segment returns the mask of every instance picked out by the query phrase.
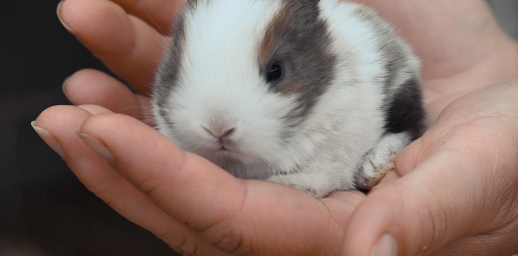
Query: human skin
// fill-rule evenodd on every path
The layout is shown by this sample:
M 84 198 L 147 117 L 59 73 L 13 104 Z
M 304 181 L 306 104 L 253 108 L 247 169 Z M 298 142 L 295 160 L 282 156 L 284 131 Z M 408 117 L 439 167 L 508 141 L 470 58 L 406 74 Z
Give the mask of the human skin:
M 239 254 L 252 255 L 369 255 L 381 237 L 385 244 L 377 244 L 379 250 L 396 245 L 400 255 L 503 255 L 518 251 L 518 224 L 517 175 L 518 105 L 518 84 L 514 81 L 488 86 L 518 76 L 518 49 L 515 42 L 505 36 L 482 1 L 412 0 L 364 1 L 379 11 L 413 47 L 423 63 L 423 78 L 425 82 L 425 102 L 430 130 L 420 139 L 401 152 L 396 159 L 396 172 L 392 172 L 367 196 L 355 191 L 337 192 L 319 201 L 297 190 L 270 182 L 236 179 L 204 159 L 181 150 L 153 129 L 127 115 L 143 120 L 149 120 L 149 102 L 146 97 L 134 94 L 121 83 L 105 74 L 92 70 L 82 70 L 71 76 L 64 84 L 64 90 L 71 101 L 80 107 L 59 106 L 45 110 L 36 121 L 36 129 L 45 141 L 64 158 L 68 165 L 86 187 L 126 218 L 152 232 L 174 249 L 185 254 L 204 255 Z M 173 13 L 181 8 L 181 2 L 160 0 L 147 1 L 65 0 L 58 11 L 62 21 L 72 33 L 113 71 L 138 91 L 147 91 L 154 69 L 170 39 L 166 33 Z

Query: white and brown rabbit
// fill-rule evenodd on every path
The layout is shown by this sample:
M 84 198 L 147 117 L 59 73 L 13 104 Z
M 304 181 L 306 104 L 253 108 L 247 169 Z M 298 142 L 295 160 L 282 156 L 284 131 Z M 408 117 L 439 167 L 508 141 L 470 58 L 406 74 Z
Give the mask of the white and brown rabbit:
M 336 190 L 369 189 L 390 169 L 394 155 L 422 134 L 424 113 L 421 97 L 420 65 L 409 46 L 372 10 L 362 5 L 336 0 L 189 0 L 173 27 L 173 42 L 156 76 L 152 101 L 159 131 L 184 150 L 201 155 L 237 177 L 248 179 L 264 179 L 296 187 L 319 199 Z

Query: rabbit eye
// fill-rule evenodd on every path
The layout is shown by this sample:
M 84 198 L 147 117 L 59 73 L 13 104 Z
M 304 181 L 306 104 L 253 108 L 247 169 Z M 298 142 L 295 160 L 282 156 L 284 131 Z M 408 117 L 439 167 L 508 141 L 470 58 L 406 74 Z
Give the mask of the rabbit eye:
M 281 64 L 278 62 L 274 62 L 271 66 L 268 72 L 267 77 L 267 81 L 268 83 L 273 82 L 281 78 L 283 74 L 283 72 Z

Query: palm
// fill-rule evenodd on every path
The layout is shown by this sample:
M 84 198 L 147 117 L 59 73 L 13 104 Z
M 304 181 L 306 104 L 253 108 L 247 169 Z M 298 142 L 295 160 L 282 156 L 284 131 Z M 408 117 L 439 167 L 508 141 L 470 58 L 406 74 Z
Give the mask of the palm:
M 515 46 L 511 41 L 493 35 L 502 33 L 483 1 L 469 1 L 427 0 L 423 1 L 403 0 L 384 1 L 372 0 L 358 1 L 371 6 L 380 11 L 381 15 L 398 29 L 399 34 L 411 44 L 422 61 L 426 103 L 431 124 L 445 106 L 459 95 L 502 79 L 510 78 L 513 67 L 509 66 L 509 70 L 492 68 L 496 62 L 502 62 L 509 57 L 502 54 Z M 218 226 L 219 231 L 231 229 L 236 231 L 236 225 L 252 227 L 251 229 L 241 228 L 236 233 L 232 233 L 232 239 L 242 240 L 239 245 L 227 245 L 202 227 L 186 226 L 192 229 L 203 231 L 184 236 L 196 243 L 207 240 L 226 251 L 272 255 L 277 255 L 281 251 L 287 255 L 295 255 L 295 250 L 316 251 L 326 255 L 337 254 L 348 218 L 365 196 L 358 192 L 337 192 L 324 199 L 317 201 L 296 190 L 262 181 L 245 181 L 248 187 L 247 202 L 238 216 L 246 216 Z M 144 6 L 133 6 L 129 0 L 104 1 L 70 0 L 63 3 L 61 15 L 67 25 L 72 28 L 86 46 L 99 57 L 112 70 L 139 91 L 145 91 L 152 78 L 152 72 L 163 53 L 162 49 L 171 39 L 160 31 L 168 31 L 167 25 L 172 19 L 171 15 L 164 14 L 164 8 L 152 8 Z M 98 72 L 89 70 L 76 73 L 67 83 L 67 94 L 75 104 L 94 103 L 117 112 L 124 112 L 142 120 L 147 118 L 149 102 L 145 97 L 134 94 L 116 80 Z M 102 20 L 107 17 L 116 17 L 116 22 L 111 26 L 92 27 L 87 21 Z M 156 233 L 161 233 L 137 218 L 129 216 L 116 204 L 111 206 L 131 220 Z M 162 0 L 165 6 L 171 10 L 177 7 L 178 2 Z M 87 94 L 82 89 L 85 82 L 90 84 L 89 90 L 96 92 Z M 178 228 L 178 216 L 173 216 L 173 227 Z M 101 33 L 106 40 L 98 41 Z M 125 12 L 114 3 L 124 6 Z M 292 245 L 296 240 L 301 247 Z M 268 251 L 255 251 L 259 247 Z M 326 244 L 326 248 L 318 248 L 322 244 Z M 172 247 L 179 246 L 169 241 Z M 122 49 L 111 52 L 111 48 Z M 106 42 L 120 42 L 111 45 Z M 87 5 L 91 8 L 78 8 Z M 136 16 L 127 16 L 127 12 Z M 128 50 L 128 44 L 134 48 Z M 325 253 L 321 250 L 330 250 Z

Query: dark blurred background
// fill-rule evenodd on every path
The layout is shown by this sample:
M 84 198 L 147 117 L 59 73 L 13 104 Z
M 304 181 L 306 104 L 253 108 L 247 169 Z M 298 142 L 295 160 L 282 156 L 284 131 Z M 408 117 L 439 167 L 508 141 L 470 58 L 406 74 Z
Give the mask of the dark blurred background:
M 13 256 L 17 255 L 32 256 L 47 255 L 51 256 L 72 255 L 99 256 L 168 255 L 175 255 L 170 248 L 150 233 L 124 219 L 87 190 L 76 178 L 56 153 L 50 150 L 36 134 L 29 124 L 45 109 L 53 105 L 70 104 L 62 92 L 61 85 L 65 78 L 81 68 L 91 68 L 106 70 L 100 62 L 78 43 L 75 37 L 66 32 L 56 17 L 56 8 L 59 0 L 0 0 L 0 208 L 0 256 Z
M 0 256 L 81 255 L 89 256 L 100 255 L 120 256 L 147 255 L 175 255 L 173 251 L 151 234 L 121 217 L 99 199 L 85 189 L 63 162 L 58 155 L 48 148 L 32 129 L 30 123 L 46 108 L 54 105 L 69 104 L 61 90 L 61 85 L 64 79 L 79 69 L 86 68 L 105 69 L 101 63 L 77 42 L 75 38 L 66 32 L 57 19 L 55 10 L 59 0 L 0 0 L 0 211 Z M 513 36 L 518 36 L 518 0 L 495 0 L 490 2 L 505 29 Z

